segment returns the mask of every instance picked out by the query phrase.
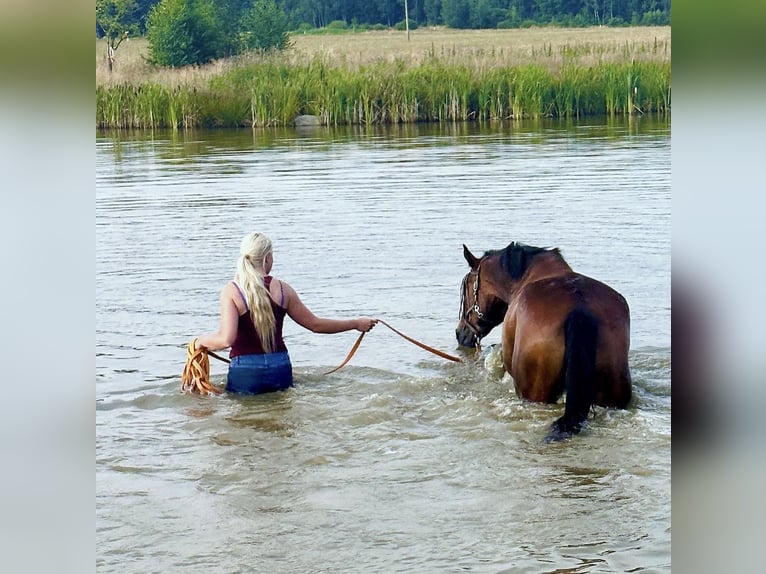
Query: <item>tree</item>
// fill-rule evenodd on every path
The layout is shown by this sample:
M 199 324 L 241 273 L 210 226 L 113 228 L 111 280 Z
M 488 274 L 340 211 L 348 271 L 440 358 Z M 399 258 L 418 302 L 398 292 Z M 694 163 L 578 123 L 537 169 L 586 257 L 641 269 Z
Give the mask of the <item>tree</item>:
M 284 11 L 272 0 L 256 0 L 250 9 L 246 10 L 239 21 L 238 51 L 242 52 L 255 49 L 263 50 L 274 49 L 282 50 L 289 47 L 289 20 Z
M 173 67 L 207 63 L 214 59 L 229 56 L 249 50 L 284 49 L 289 46 L 289 20 L 284 11 L 272 0 L 161 0 L 149 13 L 147 24 L 147 35 L 151 48 L 151 59 L 155 64 Z
M 221 21 L 217 16 L 214 0 L 163 0 L 152 8 L 147 19 L 147 35 L 151 48 L 151 60 L 156 64 L 177 67 L 193 64 L 201 64 L 226 55 L 227 49 L 226 37 L 221 25 Z
M 499 0 L 474 0 L 469 8 L 470 20 L 470 24 L 472 28 L 496 28 L 498 24 L 503 18 L 507 16 L 507 8 L 501 8 L 500 5 L 504 3 Z
M 96 24 L 103 34 L 107 45 L 107 57 L 109 73 L 113 68 L 116 51 L 122 42 L 138 29 L 135 14 L 137 7 L 135 0 L 96 0 Z
M 431 25 L 436 25 L 442 23 L 442 14 L 441 16 L 442 9 L 441 0 L 424 0 L 424 9 L 427 23 Z
M 452 28 L 470 28 L 470 6 L 468 0 L 442 0 L 442 19 L 446 25 Z

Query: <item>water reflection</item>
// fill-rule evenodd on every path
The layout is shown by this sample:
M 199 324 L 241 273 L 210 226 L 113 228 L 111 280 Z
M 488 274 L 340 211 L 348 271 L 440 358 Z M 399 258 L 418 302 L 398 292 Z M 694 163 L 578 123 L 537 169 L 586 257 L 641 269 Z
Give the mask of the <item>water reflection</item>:
M 630 136 L 666 137 L 670 130 L 670 118 L 649 116 L 642 118 L 632 118 L 628 123 L 622 118 L 604 118 L 603 122 L 593 123 L 593 118 L 581 122 L 576 119 L 545 119 L 510 122 L 450 122 L 430 124 L 398 124 L 387 126 L 321 126 L 308 131 L 288 127 L 233 130 L 98 130 L 96 140 L 98 145 L 107 145 L 115 162 L 129 161 L 137 154 L 151 152 L 164 161 L 205 159 L 207 164 L 216 166 L 216 157 L 236 152 L 274 150 L 285 147 L 327 152 L 339 144 L 352 144 L 363 149 L 369 149 L 383 143 L 406 149 L 473 144 L 489 141 L 504 141 L 519 140 L 531 144 L 537 144 L 575 138 L 579 141 L 598 139 L 624 144 Z M 219 163 L 218 168 L 232 167 Z

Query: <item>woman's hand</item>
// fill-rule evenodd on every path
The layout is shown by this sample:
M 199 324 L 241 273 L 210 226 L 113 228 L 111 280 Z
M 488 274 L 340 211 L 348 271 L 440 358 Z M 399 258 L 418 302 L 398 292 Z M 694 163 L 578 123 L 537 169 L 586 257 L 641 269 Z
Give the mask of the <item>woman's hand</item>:
M 368 332 L 378 323 L 377 319 L 366 317 L 361 317 L 356 320 L 356 330 L 363 332 Z

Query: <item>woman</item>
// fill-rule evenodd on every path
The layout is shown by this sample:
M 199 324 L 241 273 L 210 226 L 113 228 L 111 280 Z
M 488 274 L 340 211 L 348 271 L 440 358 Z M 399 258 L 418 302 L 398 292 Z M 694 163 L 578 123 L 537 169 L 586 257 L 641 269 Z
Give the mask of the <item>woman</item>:
M 254 394 L 283 390 L 292 385 L 292 368 L 289 355 L 282 336 L 284 318 L 287 314 L 298 324 L 314 333 L 337 333 L 355 329 L 361 332 L 369 332 L 378 321 L 368 317 L 340 320 L 317 317 L 305 306 L 296 292 L 290 285 L 269 275 L 273 265 L 272 243 L 264 234 L 255 232 L 246 235 L 242 241 L 235 279 L 224 286 L 220 296 L 221 317 L 217 333 L 202 335 L 196 339 L 195 346 L 215 351 L 231 347 L 226 390 L 230 392 Z

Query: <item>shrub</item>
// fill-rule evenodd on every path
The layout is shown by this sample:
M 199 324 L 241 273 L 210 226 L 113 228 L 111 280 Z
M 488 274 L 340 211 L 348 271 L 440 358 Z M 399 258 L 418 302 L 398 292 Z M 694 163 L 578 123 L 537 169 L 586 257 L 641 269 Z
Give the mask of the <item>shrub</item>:
M 151 61 L 156 64 L 177 67 L 193 64 L 205 63 L 226 54 L 226 41 L 218 19 L 215 14 L 215 7 L 211 0 L 162 0 L 149 11 L 147 26 L 147 35 L 151 48 Z
M 404 20 L 401 21 L 395 24 L 394 29 L 401 31 L 406 29 L 406 24 Z M 417 29 L 418 26 L 416 21 L 412 19 L 408 19 L 409 25 L 409 29 L 412 30 Z

